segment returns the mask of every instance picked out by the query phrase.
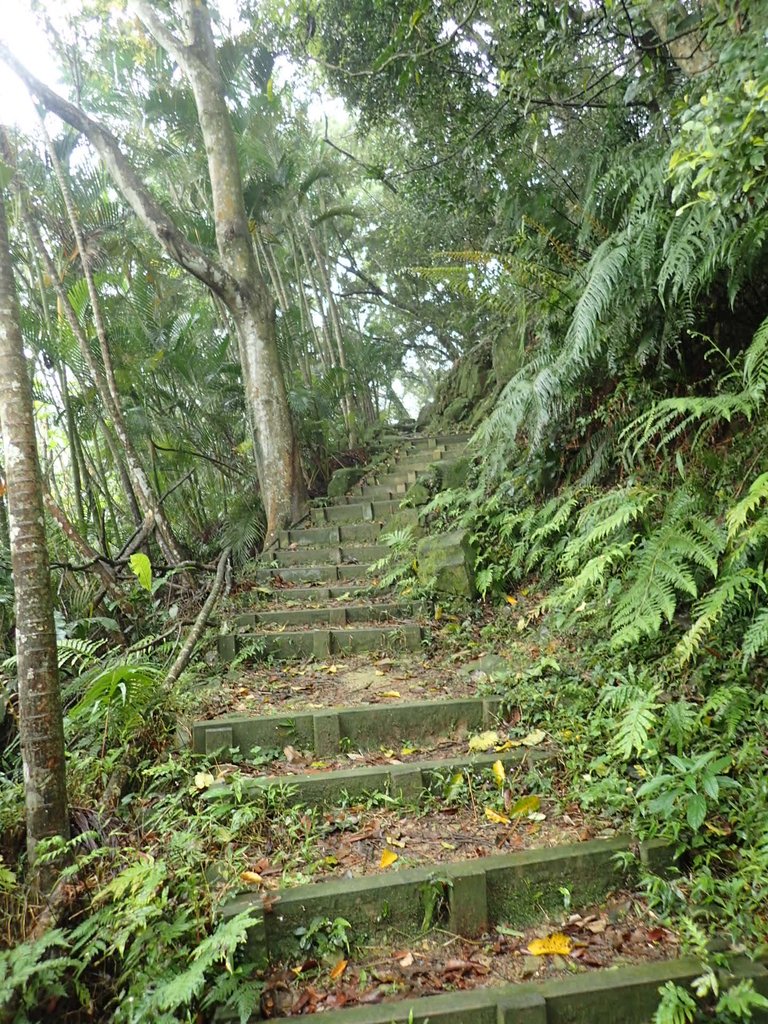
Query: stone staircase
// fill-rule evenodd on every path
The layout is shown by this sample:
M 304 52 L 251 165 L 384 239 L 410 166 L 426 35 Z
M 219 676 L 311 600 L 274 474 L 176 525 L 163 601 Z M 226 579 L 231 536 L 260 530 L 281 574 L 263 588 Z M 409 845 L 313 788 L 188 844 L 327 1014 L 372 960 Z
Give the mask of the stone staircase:
M 668 981 L 688 985 L 700 972 L 700 963 L 654 950 L 652 937 L 642 963 L 618 956 L 609 969 L 565 957 L 554 975 L 545 962 L 512 984 L 485 967 L 489 950 L 512 942 L 511 960 L 523 960 L 530 936 L 565 929 L 579 937 L 574 919 L 608 921 L 615 893 L 626 906 L 640 864 L 662 875 L 673 866 L 673 852 L 661 843 L 638 844 L 610 832 L 568 842 L 539 838 L 521 849 L 498 848 L 498 829 L 481 813 L 469 846 L 453 835 L 449 816 L 437 821 L 436 853 L 409 857 L 408 847 L 380 830 L 372 861 L 342 877 L 313 876 L 320 880 L 276 889 L 257 882 L 226 905 L 227 919 L 247 909 L 259 919 L 248 930 L 247 957 L 263 971 L 265 990 L 253 1021 L 320 1011 L 328 1024 L 648 1024 L 659 1002 L 658 989 Z M 227 765 L 233 751 L 275 751 L 275 761 L 238 782 L 240 802 L 277 800 L 273 806 L 332 816 L 350 814 L 359 839 L 373 807 L 398 805 L 401 814 L 428 818 L 444 810 L 446 784 L 463 778 L 479 789 L 502 770 L 520 795 L 550 792 L 557 751 L 546 737 L 528 746 L 514 714 L 508 721 L 499 697 L 480 694 L 449 699 L 353 703 L 266 715 L 229 715 L 193 725 L 192 749 L 215 765 Z M 307 522 L 281 534 L 259 572 L 264 598 L 255 609 L 241 613 L 219 644 L 222 658 L 231 658 L 247 643 L 276 660 L 301 657 L 322 660 L 383 649 L 394 656 L 422 647 L 422 631 L 408 604 L 372 590 L 368 567 L 389 550 L 380 542 L 408 489 L 435 461 L 451 461 L 463 452 L 465 437 L 404 438 L 344 496 L 315 505 Z M 313 927 L 330 928 L 341 919 L 364 951 L 375 949 L 380 959 L 359 974 L 360 1003 L 346 1009 L 355 950 L 334 966 L 303 952 L 297 937 Z M 421 948 L 426 947 L 425 922 L 438 929 L 441 943 L 448 932 L 472 943 L 462 959 L 445 959 L 446 991 L 419 995 Z M 758 990 L 768 994 L 768 974 L 760 964 L 736 963 L 736 975 L 753 979 Z M 232 800 L 224 771 L 202 797 L 207 801 Z M 476 750 L 467 739 L 491 729 L 499 736 L 498 745 Z M 396 867 L 377 862 L 384 844 L 398 851 Z M 297 768 L 279 761 L 285 750 L 305 752 Z M 383 982 L 370 990 L 378 969 Z
M 219 656 L 230 661 L 246 644 L 256 657 L 279 658 L 313 657 L 324 660 L 337 655 L 384 649 L 419 650 L 423 639 L 422 629 L 413 617 L 414 607 L 374 590 L 370 567 L 391 551 L 381 540 L 396 515 L 398 526 L 417 519 L 417 509 L 400 510 L 409 487 L 437 463 L 449 464 L 463 454 L 469 435 L 442 435 L 435 437 L 400 437 L 345 495 L 316 502 L 305 522 L 280 533 L 276 544 L 264 554 L 256 579 L 265 586 L 257 609 L 238 615 L 232 625 L 232 631 L 219 637 Z M 283 608 L 286 600 L 303 607 Z

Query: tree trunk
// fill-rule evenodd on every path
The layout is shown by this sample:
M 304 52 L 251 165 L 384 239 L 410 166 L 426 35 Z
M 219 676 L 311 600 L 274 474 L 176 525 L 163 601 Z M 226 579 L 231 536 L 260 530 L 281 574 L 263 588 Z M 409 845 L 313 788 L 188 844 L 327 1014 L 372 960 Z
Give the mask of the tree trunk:
M 3 434 L 15 600 L 20 737 L 24 773 L 28 855 L 34 867 L 38 842 L 51 836 L 69 837 L 62 710 L 57 667 L 57 655 L 44 522 L 42 489 L 36 448 L 32 392 L 24 353 L 12 270 L 4 202 L 0 194 L 0 426 Z M 37 875 L 41 890 L 50 887 L 54 867 L 45 866 Z
M 273 304 L 255 261 L 244 203 L 236 142 L 215 51 L 208 9 L 202 0 L 182 0 L 186 40 L 178 39 L 148 1 L 134 0 L 131 5 L 150 33 L 177 63 L 191 85 L 206 151 L 219 260 L 192 243 L 177 227 L 123 153 L 114 135 L 75 105 L 56 94 L 15 59 L 6 46 L 0 43 L 0 58 L 15 71 L 42 105 L 88 137 L 119 190 L 142 224 L 178 264 L 209 287 L 227 307 L 236 330 L 252 427 L 255 435 L 256 468 L 267 516 L 267 541 L 305 511 L 307 496 L 298 447 L 289 411 L 284 378 L 277 351 Z

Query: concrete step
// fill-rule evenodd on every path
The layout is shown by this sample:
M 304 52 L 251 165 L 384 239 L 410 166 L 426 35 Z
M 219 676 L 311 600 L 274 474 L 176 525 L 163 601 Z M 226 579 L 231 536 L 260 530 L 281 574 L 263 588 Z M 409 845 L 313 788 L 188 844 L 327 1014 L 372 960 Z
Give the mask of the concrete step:
M 569 977 L 546 981 L 534 981 L 480 986 L 429 996 L 413 995 L 390 1002 L 383 1000 L 377 1004 L 322 1012 L 322 1024 L 648 1024 L 659 1005 L 659 990 L 669 982 L 687 989 L 706 971 L 701 961 L 688 957 L 580 972 Z M 730 958 L 720 980 L 726 986 L 748 978 L 760 994 L 768 995 L 768 973 L 763 965 L 741 957 Z M 756 1010 L 753 1017 L 755 1024 L 764 1024 L 768 1016 L 765 1011 Z M 221 1024 L 238 1021 L 239 1017 L 228 1015 L 215 1018 Z
M 327 504 L 327 499 L 323 499 L 323 504 L 316 504 L 310 511 L 310 521 L 316 525 L 327 523 L 348 523 L 378 521 L 382 522 L 398 511 L 403 496 L 383 501 L 364 501 L 359 497 L 354 497 L 339 504 Z
M 370 521 L 339 526 L 308 527 L 279 531 L 278 547 L 282 549 L 294 546 L 307 547 L 339 546 L 345 544 L 356 544 L 376 541 L 382 529 L 382 523 Z
M 281 789 L 281 797 L 287 804 L 328 808 L 342 806 L 372 793 L 378 793 L 415 804 L 431 796 L 445 793 L 446 779 L 458 773 L 468 773 L 481 782 L 495 763 L 500 761 L 508 772 L 528 771 L 554 758 L 554 753 L 532 750 L 515 750 L 426 759 L 399 764 L 386 764 L 329 770 L 316 770 L 287 775 L 263 775 L 239 778 L 238 783 L 245 801 L 259 798 L 264 792 L 277 788 Z M 206 791 L 206 798 L 212 800 L 225 797 L 228 786 L 226 781 Z
M 353 581 L 348 583 L 340 583 L 330 586 L 326 586 L 321 583 L 307 586 L 278 586 L 261 588 L 261 597 L 280 604 L 287 602 L 294 604 L 304 604 L 310 606 L 318 606 L 329 600 L 338 600 L 363 599 L 377 596 L 380 592 L 364 581 L 359 585 Z
M 270 561 L 281 567 L 304 565 L 329 564 L 334 565 L 352 565 L 362 563 L 369 564 L 383 558 L 391 552 L 390 548 L 384 545 L 361 545 L 357 546 L 331 547 L 303 547 L 292 549 L 277 548 L 270 552 Z
M 356 623 L 386 621 L 411 615 L 413 607 L 410 603 L 382 602 L 381 603 L 347 604 L 330 607 L 312 607 L 257 611 L 240 614 L 234 621 L 234 628 L 241 633 L 246 633 L 248 629 L 258 629 L 271 626 L 279 627 L 302 626 L 324 626 L 342 627 Z
M 233 746 L 245 752 L 256 746 L 263 748 L 282 747 L 289 731 L 294 745 L 303 750 L 312 750 L 319 756 L 338 754 L 342 742 L 356 749 L 375 748 L 382 743 L 393 744 L 401 740 L 437 738 L 495 727 L 501 712 L 501 697 L 466 697 L 458 698 L 319 709 L 284 716 L 278 715 L 254 716 L 237 715 L 194 723 L 192 739 L 194 753 L 210 754 Z
M 440 885 L 444 910 L 435 924 L 451 933 L 472 938 L 487 933 L 499 925 L 518 929 L 541 923 L 550 916 L 563 916 L 563 885 L 567 886 L 572 907 L 590 907 L 637 880 L 637 869 L 621 859 L 635 848 L 633 842 L 622 838 L 592 841 L 551 848 L 516 852 L 441 864 L 437 882 L 433 865 L 401 869 L 395 872 L 306 884 L 282 890 L 276 912 L 263 914 L 248 932 L 246 956 L 261 967 L 299 954 L 297 935 L 314 917 L 344 917 L 349 923 L 350 931 L 370 944 L 395 940 L 400 944 L 421 934 L 429 899 L 435 905 L 431 886 Z M 640 860 L 658 873 L 671 866 L 671 848 L 652 842 L 639 845 Z M 239 895 L 222 909 L 226 920 L 244 911 L 262 911 L 262 895 L 250 892 Z M 450 1020 L 456 1024 L 478 1019 L 455 1015 Z M 607 1021 L 602 1014 L 593 1020 Z M 561 1017 L 563 1022 L 579 1018 Z M 352 1015 L 350 1021 L 363 1019 Z
M 367 577 L 369 565 L 365 564 L 310 564 L 284 567 L 265 566 L 256 570 L 255 575 L 256 582 L 262 582 L 267 583 L 278 578 L 288 583 L 300 583 L 337 582 L 341 581 L 363 579 Z
M 335 655 L 342 655 L 373 651 L 415 651 L 421 647 L 423 637 L 422 628 L 414 624 L 399 624 L 388 626 L 368 627 L 360 626 L 332 629 L 287 630 L 280 632 L 266 632 L 254 635 L 232 634 L 220 635 L 218 639 L 218 654 L 223 661 L 232 660 L 248 643 L 254 646 L 253 658 L 277 657 L 285 659 L 310 657 L 323 660 Z

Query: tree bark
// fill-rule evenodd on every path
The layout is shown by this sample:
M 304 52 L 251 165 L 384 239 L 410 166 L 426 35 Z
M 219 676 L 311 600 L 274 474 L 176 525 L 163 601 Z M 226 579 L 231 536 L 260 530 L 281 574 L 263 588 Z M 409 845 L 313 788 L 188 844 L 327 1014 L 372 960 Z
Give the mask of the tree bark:
M 57 655 L 44 520 L 42 487 L 37 455 L 31 385 L 23 349 L 10 253 L 4 201 L 0 194 L 0 428 L 3 434 L 13 576 L 15 591 L 17 665 L 19 692 L 19 717 L 25 792 L 28 855 L 34 868 L 38 844 L 45 838 L 69 835 L 62 712 L 57 665 Z M 54 867 L 46 864 L 37 874 L 39 888 L 48 889 L 53 881 Z

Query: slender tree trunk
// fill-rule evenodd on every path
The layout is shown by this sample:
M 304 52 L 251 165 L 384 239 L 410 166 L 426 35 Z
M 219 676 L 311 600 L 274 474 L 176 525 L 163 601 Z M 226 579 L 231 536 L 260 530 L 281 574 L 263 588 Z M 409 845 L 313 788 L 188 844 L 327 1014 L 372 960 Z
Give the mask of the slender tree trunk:
M 306 509 L 307 496 L 298 446 L 290 415 L 284 378 L 277 351 L 273 303 L 255 261 L 244 202 L 236 142 L 216 56 L 208 8 L 202 0 L 182 0 L 184 40 L 168 27 L 155 6 L 144 0 L 132 0 L 131 6 L 150 33 L 178 64 L 193 92 L 205 148 L 213 203 L 213 216 L 219 259 L 215 259 L 185 237 L 139 176 L 110 131 L 34 77 L 0 42 L 0 58 L 18 74 L 42 105 L 85 134 L 101 158 L 112 179 L 145 228 L 180 266 L 207 285 L 225 304 L 235 326 L 255 443 L 256 467 L 267 516 L 267 541 Z
M 24 773 L 28 855 L 34 867 L 38 843 L 48 837 L 69 835 L 62 712 L 58 678 L 56 643 L 44 522 L 42 489 L 36 448 L 32 392 L 23 347 L 12 270 L 4 202 L 0 194 L 0 423 L 4 445 L 16 614 L 16 639 L 21 747 Z M 38 871 L 38 885 L 47 890 L 53 882 L 51 865 Z

